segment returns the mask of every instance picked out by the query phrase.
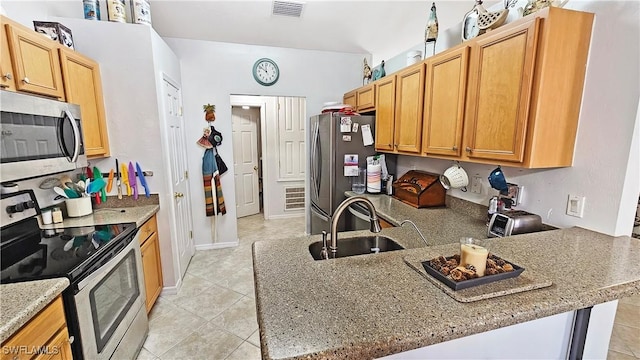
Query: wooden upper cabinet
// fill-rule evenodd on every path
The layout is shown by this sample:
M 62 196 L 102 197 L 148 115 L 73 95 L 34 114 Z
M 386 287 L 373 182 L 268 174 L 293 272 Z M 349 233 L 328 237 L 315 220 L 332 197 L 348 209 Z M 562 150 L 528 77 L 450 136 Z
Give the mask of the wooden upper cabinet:
M 375 82 L 375 86 L 376 104 L 375 108 L 376 112 L 375 143 L 376 150 L 383 151 L 394 151 L 394 124 L 395 114 L 396 86 L 395 76 L 391 75 L 383 78 Z
M 475 158 L 522 162 L 524 154 L 525 140 L 529 110 L 540 19 L 534 18 L 513 28 L 503 31 L 497 30 L 472 44 L 472 63 L 467 114 L 467 119 L 469 130 L 469 141 L 466 150 L 470 158 Z
M 5 24 L 4 17 L 0 17 L 0 88 L 7 90 L 16 91 L 15 82 L 15 76 L 13 71 L 9 49 L 7 34 L 5 28 Z
M 11 23 L 4 24 L 6 30 L 11 59 L 13 66 L 16 89 L 22 91 L 29 92 L 52 97 L 59 99 L 64 99 L 64 93 L 58 53 L 59 44 L 41 34 L 35 32 L 19 25 Z
M 81 109 L 81 120 L 84 139 L 85 154 L 90 158 L 109 156 L 109 144 L 104 105 L 99 65 L 94 61 L 78 53 L 65 48 L 60 48 L 60 58 L 64 80 L 64 89 L 67 102 L 80 105 Z
M 366 86 L 356 89 L 357 107 L 357 111 L 361 112 L 374 110 L 375 104 L 375 87 L 373 83 Z
M 352 110 L 357 111 L 357 105 L 356 90 L 355 90 L 345 94 L 343 98 L 343 104 L 349 105 L 354 109 Z
M 412 66 L 396 74 L 395 134 L 394 137 L 394 146 L 398 152 L 412 153 L 417 154 L 421 152 L 422 125 L 423 115 L 425 66 L 423 62 Z
M 426 61 L 426 70 L 424 112 L 423 154 L 430 155 L 440 155 L 459 156 L 461 153 L 468 64 L 469 46 L 463 45 L 430 58 Z

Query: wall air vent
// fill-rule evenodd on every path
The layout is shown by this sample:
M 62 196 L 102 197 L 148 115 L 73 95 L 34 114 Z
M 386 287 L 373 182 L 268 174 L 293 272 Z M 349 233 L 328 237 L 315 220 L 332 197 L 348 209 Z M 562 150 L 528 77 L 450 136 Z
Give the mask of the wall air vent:
M 274 1 L 273 4 L 272 14 L 274 15 L 294 17 L 300 17 L 303 9 L 304 3 L 299 2 L 285 1 Z

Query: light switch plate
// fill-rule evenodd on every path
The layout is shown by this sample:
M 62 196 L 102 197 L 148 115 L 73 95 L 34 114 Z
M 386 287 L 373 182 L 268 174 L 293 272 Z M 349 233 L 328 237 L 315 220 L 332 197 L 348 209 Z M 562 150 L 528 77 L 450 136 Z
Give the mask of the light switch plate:
M 569 194 L 568 197 L 566 214 L 575 217 L 582 218 L 584 213 L 584 207 L 586 199 L 584 196 L 575 195 L 573 194 Z

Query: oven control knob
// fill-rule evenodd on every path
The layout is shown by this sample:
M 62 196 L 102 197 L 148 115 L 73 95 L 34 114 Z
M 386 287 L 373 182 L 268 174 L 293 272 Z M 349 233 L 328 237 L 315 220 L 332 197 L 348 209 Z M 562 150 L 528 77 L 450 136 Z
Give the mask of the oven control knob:
M 23 202 L 12 206 L 8 206 L 6 210 L 8 212 L 7 213 L 11 214 L 21 212 L 28 209 L 36 207 L 34 201 L 29 201 Z

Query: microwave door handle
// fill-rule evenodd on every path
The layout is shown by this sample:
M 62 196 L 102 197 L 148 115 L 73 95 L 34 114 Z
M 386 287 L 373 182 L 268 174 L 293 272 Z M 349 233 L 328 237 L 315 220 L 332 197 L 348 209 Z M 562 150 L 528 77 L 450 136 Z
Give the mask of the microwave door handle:
M 72 114 L 68 110 L 64 110 L 63 117 L 64 115 L 64 119 L 70 121 L 71 126 L 74 134 L 74 147 L 73 154 L 67 154 L 67 158 L 68 158 L 70 162 L 76 162 L 78 158 L 80 152 L 81 146 L 81 141 L 80 130 L 76 123 L 76 121 Z M 63 151 L 65 148 L 63 145 Z

